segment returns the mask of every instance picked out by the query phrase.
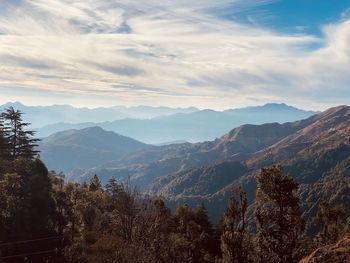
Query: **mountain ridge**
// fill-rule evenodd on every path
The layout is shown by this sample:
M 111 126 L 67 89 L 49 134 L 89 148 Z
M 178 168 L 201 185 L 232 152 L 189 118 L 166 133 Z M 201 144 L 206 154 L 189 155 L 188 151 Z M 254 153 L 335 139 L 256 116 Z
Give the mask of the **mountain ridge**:
M 110 131 L 106 131 L 99 127 L 92 127 L 79 130 L 69 130 L 62 132 L 55 133 L 39 142 L 39 148 L 41 152 L 41 157 L 50 169 L 62 171 L 66 172 L 74 168 L 88 168 L 93 167 L 101 163 L 118 158 L 128 153 L 149 147 L 148 145 L 125 136 L 120 135 Z
M 213 165 L 216 163 L 232 159 L 236 161 L 243 161 L 249 158 L 255 152 L 261 150 L 285 137 L 298 129 L 307 125 L 307 122 L 303 122 L 287 123 L 283 124 L 275 123 L 269 123 L 258 125 L 246 124 L 232 130 L 228 133 L 215 140 L 191 144 L 183 144 L 154 148 L 149 148 L 144 151 L 137 152 L 119 160 L 100 167 L 105 172 L 107 168 L 109 174 L 130 168 L 138 177 L 138 182 L 143 184 L 146 182 L 141 178 L 154 178 L 158 176 L 162 173 L 166 173 L 170 174 L 194 167 Z M 68 175 L 72 180 L 76 180 L 77 173 L 73 172 Z M 78 177 L 91 176 L 92 172 L 88 172 L 88 176 L 83 174 Z M 95 168 L 93 173 L 98 173 L 99 168 Z M 153 174 L 150 173 L 153 169 Z
M 350 197 L 345 197 L 350 188 L 350 106 L 338 106 L 302 120 L 280 124 L 276 123 L 267 123 L 259 125 L 246 124 L 232 130 L 215 140 L 196 143 L 184 143 L 161 146 L 152 146 L 136 151 L 90 169 L 78 169 L 67 173 L 67 180 L 79 182 L 87 181 L 96 173 L 104 184 L 113 176 L 122 181 L 130 178 L 131 182 L 150 195 L 162 196 L 172 208 L 184 202 L 195 206 L 203 202 L 207 205 L 211 217 L 216 221 L 225 207 L 232 188 L 236 184 L 242 185 L 247 192 L 249 200 L 253 200 L 255 193 L 255 177 L 260 168 L 279 163 L 283 165 L 287 174 L 291 175 L 301 184 L 299 194 L 307 205 L 306 199 L 311 198 L 317 201 L 322 199 L 339 200 L 339 198 L 350 205 Z M 303 209 L 305 215 L 314 215 L 316 207 L 310 207 L 306 205 Z M 338 189 L 337 193 L 333 193 L 331 189 Z M 323 189 L 317 192 L 312 189 Z
M 305 111 L 283 104 L 275 104 L 271 112 L 271 103 L 263 106 L 244 108 L 220 112 L 212 110 L 201 110 L 189 113 L 178 113 L 166 116 L 160 116 L 150 119 L 132 119 L 128 118 L 112 121 L 96 123 L 91 122 L 79 123 L 59 123 L 50 125 L 37 129 L 39 137 L 44 137 L 58 131 L 77 128 L 84 128 L 92 126 L 99 126 L 106 130 L 113 131 L 120 134 L 125 135 L 150 144 L 160 144 L 170 141 L 181 141 L 198 142 L 212 140 L 226 133 L 232 129 L 246 123 L 259 124 L 274 122 L 283 123 L 289 121 L 293 121 L 311 116 L 318 112 Z

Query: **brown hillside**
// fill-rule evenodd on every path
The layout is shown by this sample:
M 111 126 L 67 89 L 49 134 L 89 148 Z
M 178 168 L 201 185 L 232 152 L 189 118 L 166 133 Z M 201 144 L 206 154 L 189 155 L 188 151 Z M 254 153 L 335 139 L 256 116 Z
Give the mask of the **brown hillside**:
M 301 260 L 299 263 L 343 263 L 350 262 L 350 235 L 348 235 L 340 240 L 340 241 L 333 245 L 330 245 L 319 248 L 312 253 L 307 257 Z

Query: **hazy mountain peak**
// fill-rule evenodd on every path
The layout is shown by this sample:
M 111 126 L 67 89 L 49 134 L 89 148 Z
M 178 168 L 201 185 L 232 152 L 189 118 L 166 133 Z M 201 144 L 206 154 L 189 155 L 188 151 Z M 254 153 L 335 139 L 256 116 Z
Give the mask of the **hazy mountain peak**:
M 14 101 L 16 102 L 8 102 L 1 106 L 1 108 L 7 108 L 13 106 L 11 107 L 18 108 L 23 108 L 25 105 L 18 101 Z
M 149 147 L 148 145 L 128 137 L 117 134 L 113 132 L 104 130 L 100 127 L 96 126 L 82 129 L 73 129 L 55 133 L 48 137 L 42 140 L 40 144 L 41 156 L 50 169 L 54 169 L 67 171 L 78 168 L 90 168 L 105 162 L 116 159 L 121 156 L 130 153 Z

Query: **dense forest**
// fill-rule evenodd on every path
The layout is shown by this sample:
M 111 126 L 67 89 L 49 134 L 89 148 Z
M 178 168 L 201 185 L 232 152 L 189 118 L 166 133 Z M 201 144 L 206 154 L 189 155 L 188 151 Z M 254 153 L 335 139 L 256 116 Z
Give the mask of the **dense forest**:
M 298 262 L 318 248 L 335 243 L 348 235 L 350 228 L 347 208 L 340 203 L 336 206 L 329 204 L 329 199 L 319 204 L 317 215 L 312 218 L 302 218 L 301 204 L 297 191 L 300 185 L 285 173 L 282 166 L 276 165 L 262 169 L 256 177 L 256 191 L 255 200 L 248 200 L 244 189 L 238 185 L 234 187 L 225 211 L 218 225 L 212 224 L 204 204 L 195 208 L 182 203 L 172 212 L 160 197 L 148 196 L 139 191 L 128 180 L 121 182 L 111 178 L 107 185 L 102 185 L 96 174 L 88 183 L 77 184 L 65 181 L 64 175 L 49 171 L 40 159 L 40 154 L 36 149 L 38 140 L 34 138 L 35 133 L 29 130 L 29 124 L 23 121 L 21 112 L 9 107 L 2 112 L 0 122 L 0 262 L 150 262 L 266 262 L 287 263 Z M 311 221 L 315 227 L 312 231 L 306 231 L 306 226 Z

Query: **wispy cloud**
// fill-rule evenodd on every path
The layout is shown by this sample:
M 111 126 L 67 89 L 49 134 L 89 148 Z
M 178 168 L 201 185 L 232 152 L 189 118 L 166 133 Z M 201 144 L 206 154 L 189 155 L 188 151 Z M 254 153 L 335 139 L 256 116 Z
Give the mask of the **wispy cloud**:
M 15 100 L 19 90 L 40 90 L 53 101 L 74 99 L 77 95 L 87 104 L 95 99 L 95 104 L 160 104 L 222 108 L 272 101 L 283 101 L 303 106 L 321 108 L 332 104 L 343 103 L 350 100 L 350 76 L 347 71 L 350 66 L 350 22 L 344 17 L 338 24 L 324 25 L 322 38 L 304 34 L 287 35 L 255 24 L 244 24 L 237 21 L 224 19 L 219 16 L 227 7 L 234 13 L 254 5 L 263 4 L 271 1 L 215 0 L 188 1 L 182 0 L 163 1 L 109 0 L 15 0 L 5 2 L 0 10 L 0 93 L 13 87 Z

